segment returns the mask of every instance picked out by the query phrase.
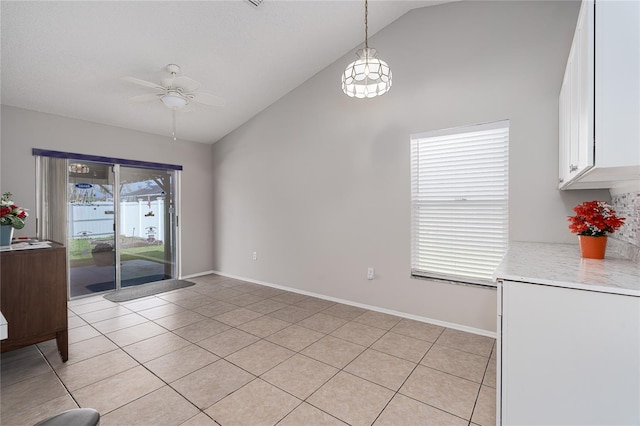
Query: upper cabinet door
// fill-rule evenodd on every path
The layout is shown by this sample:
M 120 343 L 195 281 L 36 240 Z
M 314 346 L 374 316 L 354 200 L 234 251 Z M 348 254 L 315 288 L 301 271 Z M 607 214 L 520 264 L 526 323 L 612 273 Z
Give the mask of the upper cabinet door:
M 559 189 L 609 188 L 639 185 L 640 179 L 640 1 L 602 0 L 587 0 L 582 2 L 559 100 L 560 115 L 559 132 Z

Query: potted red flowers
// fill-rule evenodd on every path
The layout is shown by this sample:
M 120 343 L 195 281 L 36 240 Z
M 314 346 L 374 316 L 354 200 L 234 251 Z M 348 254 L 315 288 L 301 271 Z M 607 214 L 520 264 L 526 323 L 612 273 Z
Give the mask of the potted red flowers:
M 25 209 L 19 207 L 12 202 L 12 193 L 7 192 L 2 195 L 0 202 L 0 246 L 10 246 L 14 228 L 15 229 L 22 229 L 25 225 L 25 220 L 28 215 Z
M 606 252 L 607 234 L 615 231 L 624 224 L 625 218 L 620 218 L 608 203 L 601 201 L 594 200 L 583 203 L 573 208 L 577 215 L 567 217 L 570 223 L 569 228 L 572 233 L 578 233 L 582 257 L 586 258 L 603 259 Z

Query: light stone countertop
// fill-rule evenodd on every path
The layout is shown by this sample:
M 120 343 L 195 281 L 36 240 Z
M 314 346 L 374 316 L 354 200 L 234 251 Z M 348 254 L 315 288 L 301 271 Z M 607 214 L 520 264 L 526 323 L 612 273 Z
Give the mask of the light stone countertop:
M 640 264 L 631 260 L 619 257 L 614 253 L 606 255 L 602 260 L 581 258 L 579 245 L 569 244 L 511 242 L 507 252 L 494 274 L 494 279 L 515 281 L 603 292 L 615 294 L 631 295 L 640 297 Z

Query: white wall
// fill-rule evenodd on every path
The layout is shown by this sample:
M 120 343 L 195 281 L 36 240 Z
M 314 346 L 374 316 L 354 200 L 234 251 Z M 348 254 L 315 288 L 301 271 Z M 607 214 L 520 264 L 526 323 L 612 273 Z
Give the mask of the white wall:
M 341 93 L 340 76 L 345 66 L 355 58 L 352 51 L 214 145 L 214 269 L 222 272 L 474 328 L 495 332 L 496 295 L 494 290 L 410 278 L 410 187 L 409 134 L 510 118 L 510 240 L 529 241 L 576 242 L 565 221 L 573 206 L 588 197 L 610 199 L 607 191 L 561 192 L 557 190 L 558 94 L 579 7 L 577 2 L 487 2 L 473 1 L 417 9 L 400 18 L 370 39 L 370 43 L 391 66 L 395 83 L 388 95 L 372 100 L 352 100 Z M 376 280 L 366 281 L 367 266 L 376 267 Z M 250 260 L 253 251 L 258 251 L 258 261 Z M 376 13 L 374 1 L 369 13 Z
M 182 180 L 182 215 L 181 219 L 183 276 L 212 270 L 213 243 L 210 237 L 213 233 L 211 209 L 212 195 L 210 190 L 212 159 L 212 146 L 193 142 L 181 141 L 174 142 L 169 136 L 165 137 L 15 108 L 2 105 L 1 113 L 1 157 L 0 190 L 13 192 L 16 204 L 30 209 L 31 214 L 24 229 L 16 232 L 16 236 L 35 236 L 35 162 L 31 148 L 35 148 L 144 161 L 183 165 Z

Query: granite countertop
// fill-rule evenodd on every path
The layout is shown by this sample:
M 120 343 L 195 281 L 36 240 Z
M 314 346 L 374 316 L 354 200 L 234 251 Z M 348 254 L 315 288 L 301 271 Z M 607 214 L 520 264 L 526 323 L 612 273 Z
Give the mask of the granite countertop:
M 636 296 L 640 297 L 640 263 L 621 257 L 614 253 L 606 255 L 602 260 L 581 258 L 579 245 L 569 244 L 511 242 L 507 252 L 494 274 L 494 279 L 527 282 L 546 285 Z

